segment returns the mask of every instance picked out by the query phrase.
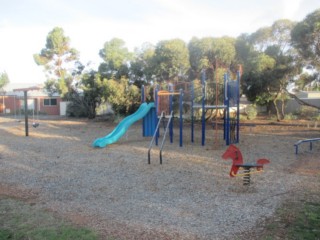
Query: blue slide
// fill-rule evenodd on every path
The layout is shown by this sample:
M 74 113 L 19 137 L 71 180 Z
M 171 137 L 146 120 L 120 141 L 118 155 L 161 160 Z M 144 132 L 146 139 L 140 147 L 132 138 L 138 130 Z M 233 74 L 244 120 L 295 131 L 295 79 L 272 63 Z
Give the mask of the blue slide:
M 142 103 L 137 111 L 131 115 L 128 116 L 123 119 L 116 127 L 113 131 L 104 137 L 96 139 L 92 144 L 93 147 L 98 147 L 102 148 L 105 147 L 110 144 L 114 143 L 120 139 L 126 132 L 131 125 L 137 121 L 143 118 L 148 113 L 150 109 L 154 107 L 154 103 L 150 103 Z

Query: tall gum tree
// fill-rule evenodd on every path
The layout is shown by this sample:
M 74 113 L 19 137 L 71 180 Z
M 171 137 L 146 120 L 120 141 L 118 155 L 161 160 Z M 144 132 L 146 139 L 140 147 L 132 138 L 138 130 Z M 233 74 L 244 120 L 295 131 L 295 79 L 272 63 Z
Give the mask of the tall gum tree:
M 125 42 L 121 39 L 117 38 L 114 38 L 109 41 L 105 42 L 103 48 L 99 52 L 99 56 L 105 61 L 99 65 L 99 71 L 103 78 L 104 77 L 108 79 L 114 79 L 119 80 L 123 77 L 128 78 L 129 76 L 129 69 L 128 62 L 132 59 L 132 55 L 129 51 L 125 46 Z
M 235 61 L 236 51 L 235 45 L 236 39 L 229 37 L 214 38 L 210 37 L 206 37 L 200 39 L 196 38 L 192 38 L 188 45 L 188 47 L 190 54 L 190 61 L 192 77 L 199 78 L 200 73 L 202 69 L 207 69 L 207 74 L 209 79 L 213 79 L 213 71 L 220 72 L 218 79 L 223 79 L 222 74 L 223 76 L 224 72 L 230 69 L 233 62 Z
M 310 64 L 315 67 L 319 75 L 320 69 L 320 9 L 318 9 L 313 12 L 307 15 L 302 21 L 297 23 L 291 32 L 291 39 L 293 47 L 297 50 L 302 59 L 302 63 L 305 65 Z M 320 107 L 313 105 L 302 100 L 297 97 L 293 94 L 289 93 L 289 95 L 297 100 L 300 104 L 309 106 L 315 108 L 320 109 Z
M 162 81 L 171 80 L 175 80 L 180 79 L 185 77 L 190 65 L 189 60 L 189 52 L 186 44 L 183 40 L 179 39 L 173 39 L 171 40 L 165 40 L 161 41 L 156 45 L 155 49 L 155 53 L 153 59 L 153 63 L 155 68 L 154 70 L 154 74 L 158 80 Z
M 73 79 L 72 74 L 74 64 L 79 60 L 79 54 L 77 50 L 70 47 L 70 37 L 65 36 L 63 28 L 56 27 L 48 33 L 46 40 L 46 44 L 44 48 L 37 54 L 33 55 L 35 61 L 38 66 L 43 66 L 46 74 L 47 79 L 45 83 L 48 92 L 52 94 L 56 92 L 60 94 L 62 97 L 66 97 L 71 87 Z
M 246 66 L 245 72 L 242 78 L 243 82 L 243 91 L 250 99 L 262 104 L 266 104 L 273 103 L 277 113 L 277 120 L 280 121 L 284 116 L 284 105 L 286 97 L 287 96 L 285 90 L 288 84 L 298 70 L 298 62 L 296 58 L 296 52 L 290 44 L 291 40 L 291 36 L 290 34 L 295 24 L 289 20 L 285 19 L 280 19 L 282 20 L 275 21 L 272 26 L 259 29 L 250 36 L 250 42 L 254 49 L 250 51 L 248 60 Z M 280 100 L 281 104 L 281 111 L 279 110 L 277 102 Z
M 320 8 L 306 16 L 304 20 L 296 24 L 291 33 L 292 44 L 298 51 L 300 55 L 301 55 L 305 62 L 314 65 L 320 71 Z
M 130 65 L 130 80 L 134 82 L 134 84 L 140 87 L 144 84 L 150 84 L 154 78 L 154 62 L 155 46 L 150 43 L 146 42 L 139 48 L 136 48 L 134 52 L 134 57 Z

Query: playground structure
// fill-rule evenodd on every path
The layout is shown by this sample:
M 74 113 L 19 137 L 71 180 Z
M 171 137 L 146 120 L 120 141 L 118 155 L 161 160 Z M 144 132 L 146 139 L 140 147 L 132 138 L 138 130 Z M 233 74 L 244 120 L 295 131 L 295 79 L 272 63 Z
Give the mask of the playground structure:
M 271 162 L 267 159 L 259 159 L 254 163 L 244 163 L 241 151 L 235 146 L 231 144 L 222 156 L 222 158 L 226 160 L 230 158 L 231 160 L 232 158 L 232 164 L 231 169 L 229 174 L 231 178 L 232 177 L 243 176 L 243 185 L 250 185 L 251 178 L 251 174 L 258 173 L 262 173 L 263 171 L 263 167 L 265 164 L 269 164 Z M 239 169 L 243 169 L 243 173 L 239 174 L 238 173 Z M 251 168 L 256 169 L 256 171 L 251 172 Z
M 142 95 L 141 93 L 142 105 L 135 113 L 124 118 L 112 132 L 106 136 L 95 140 L 92 145 L 95 147 L 104 147 L 119 140 L 133 123 L 143 118 L 143 125 L 142 129 L 144 137 L 152 137 L 148 151 L 148 162 L 150 165 L 150 152 L 153 144 L 158 145 L 159 142 L 161 122 L 165 128 L 160 147 L 160 165 L 162 162 L 162 152 L 167 134 L 169 134 L 170 142 L 173 143 L 173 122 L 175 118 L 175 113 L 178 112 L 179 126 L 179 147 L 183 146 L 184 107 L 186 106 L 190 109 L 191 129 L 191 143 L 195 141 L 194 133 L 195 125 L 195 111 L 198 110 L 201 112 L 201 145 L 204 146 L 206 138 L 206 112 L 209 110 L 215 110 L 215 117 L 216 121 L 214 125 L 216 129 L 215 134 L 217 140 L 218 134 L 217 128 L 218 124 L 217 118 L 218 116 L 218 111 L 222 110 L 223 118 L 223 138 L 227 145 L 239 142 L 239 100 L 240 72 L 237 73 L 237 80 L 230 80 L 230 73 L 225 73 L 223 83 L 218 83 L 218 80 L 214 83 L 207 80 L 205 71 L 203 69 L 201 77 L 201 83 L 196 86 L 195 82 L 171 83 L 167 84 L 166 89 L 162 89 L 158 84 L 153 91 L 153 96 L 154 102 L 146 103 L 146 87 L 142 86 Z M 231 110 L 235 110 L 235 116 L 231 117 Z M 209 93 L 215 97 L 210 99 Z M 177 111 L 173 108 L 179 109 Z
M 152 112 L 144 117 L 143 126 L 143 136 L 154 136 L 151 143 L 155 142 L 156 146 L 158 144 L 160 121 L 164 121 L 164 119 L 168 119 L 168 123 L 165 133 L 169 132 L 171 144 L 173 140 L 173 122 L 172 118 L 174 117 L 174 97 L 178 97 L 175 102 L 178 102 L 179 130 L 179 144 L 181 148 L 183 145 L 183 112 L 185 104 L 190 107 L 191 130 L 191 142 L 194 143 L 195 115 L 195 111 L 200 109 L 201 115 L 201 145 L 204 146 L 206 138 L 206 112 L 209 110 L 214 110 L 216 122 L 213 124 L 217 127 L 218 110 L 222 110 L 223 126 L 223 138 L 226 142 L 226 145 L 239 142 L 239 90 L 240 74 L 238 71 L 236 80 L 230 80 L 230 74 L 224 74 L 224 83 L 219 86 L 215 83 L 215 86 L 210 88 L 210 83 L 207 82 L 205 73 L 203 70 L 201 80 L 201 85 L 197 88 L 194 82 L 187 83 L 183 83 L 183 88 L 177 89 L 180 83 L 172 84 L 168 84 L 168 88 L 165 90 L 157 86 L 154 91 L 154 95 L 155 109 L 151 110 Z M 215 98 L 211 103 L 215 101 L 215 104 L 208 104 L 209 100 L 208 93 L 210 90 L 214 92 Z M 143 86 L 142 91 L 142 102 L 145 101 L 146 90 Z M 232 119 L 231 112 L 233 109 L 235 113 Z M 219 93 L 222 100 L 218 101 Z M 164 134 L 163 139 L 166 139 L 166 134 Z
M 154 142 L 158 146 L 161 122 L 166 125 L 160 147 L 160 165 L 162 162 L 162 152 L 167 133 L 169 133 L 170 141 L 172 143 L 173 137 L 174 101 L 178 106 L 179 126 L 179 146 L 183 147 L 183 126 L 184 106 L 188 105 L 190 109 L 191 129 L 191 142 L 194 143 L 195 114 L 195 110 L 201 110 L 201 145 L 204 146 L 206 138 L 206 112 L 209 110 L 215 110 L 215 116 L 216 120 L 215 125 L 216 129 L 218 125 L 217 119 L 219 110 L 223 111 L 223 137 L 227 145 L 239 142 L 239 94 L 240 72 L 237 72 L 237 80 L 230 80 L 230 75 L 225 73 L 223 84 L 213 83 L 214 87 L 210 87 L 210 83 L 207 83 L 205 71 L 202 71 L 201 84 L 198 88 L 194 82 L 184 82 L 180 88 L 181 83 L 172 84 L 168 84 L 167 89 L 162 89 L 158 85 L 154 91 L 154 98 L 155 108 L 151 109 L 150 113 L 145 116 L 143 120 L 143 136 L 153 136 L 148 151 L 148 162 L 150 165 L 150 152 Z M 146 99 L 145 94 L 146 90 L 143 86 L 142 91 L 142 103 Z M 210 101 L 208 91 L 214 92 L 215 98 Z M 231 118 L 231 110 L 235 110 L 234 118 Z M 219 101 L 219 96 L 223 99 Z M 217 130 L 215 135 L 217 139 Z M 167 123 L 164 122 L 168 119 Z

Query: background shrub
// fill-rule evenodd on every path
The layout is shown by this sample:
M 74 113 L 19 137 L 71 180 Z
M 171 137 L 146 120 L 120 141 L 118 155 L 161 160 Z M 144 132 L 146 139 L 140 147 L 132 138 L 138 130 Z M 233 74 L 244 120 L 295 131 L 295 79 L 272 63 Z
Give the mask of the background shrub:
M 257 109 L 256 105 L 252 104 L 251 104 L 247 106 L 245 111 L 247 115 L 247 119 L 250 120 L 252 120 L 256 118 L 257 116 Z

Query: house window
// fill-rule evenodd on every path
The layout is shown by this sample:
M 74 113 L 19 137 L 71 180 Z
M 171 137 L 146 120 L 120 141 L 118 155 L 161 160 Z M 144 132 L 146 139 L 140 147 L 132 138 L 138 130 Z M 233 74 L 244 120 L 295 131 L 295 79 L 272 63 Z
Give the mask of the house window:
M 56 106 L 57 104 L 57 99 L 53 98 L 49 98 L 51 99 L 44 99 L 44 106 Z

